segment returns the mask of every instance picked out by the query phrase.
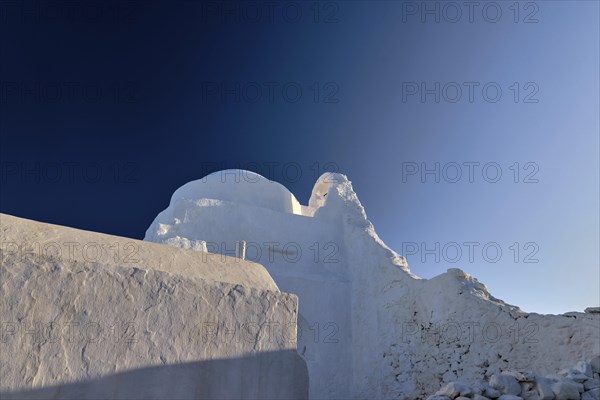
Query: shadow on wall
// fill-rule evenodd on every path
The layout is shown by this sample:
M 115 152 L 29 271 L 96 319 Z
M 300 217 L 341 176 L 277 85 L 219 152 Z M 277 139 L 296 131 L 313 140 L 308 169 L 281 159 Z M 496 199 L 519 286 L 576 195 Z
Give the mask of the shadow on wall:
M 285 351 L 265 352 L 241 358 L 221 359 L 148 367 L 121 372 L 95 379 L 33 389 L 9 392 L 0 392 L 0 399 L 89 399 L 260 399 L 308 399 L 308 374 L 305 361 L 294 349 Z

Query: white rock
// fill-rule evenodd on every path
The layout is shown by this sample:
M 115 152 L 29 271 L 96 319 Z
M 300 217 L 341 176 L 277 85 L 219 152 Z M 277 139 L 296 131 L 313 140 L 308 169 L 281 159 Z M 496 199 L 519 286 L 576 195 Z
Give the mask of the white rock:
M 600 355 L 596 355 L 598 356 L 593 357 L 590 362 L 591 367 L 594 373 L 600 373 Z
M 538 394 L 540 398 L 540 400 L 551 400 L 555 398 L 554 392 L 553 392 L 550 381 L 544 378 L 540 377 L 541 378 L 536 379 L 536 386 Z
M 474 394 L 472 398 L 474 400 L 491 400 L 487 397 L 483 396 L 479 394 Z
M 489 398 L 494 399 L 498 398 L 503 394 L 499 391 L 491 387 L 487 387 L 484 392 L 484 395 Z
M 584 386 L 585 390 L 591 390 L 596 388 L 600 388 L 600 380 L 596 379 L 591 379 L 584 382 Z
M 472 392 L 472 395 L 479 394 L 477 395 L 481 395 L 483 392 L 485 388 L 479 384 L 477 384 L 471 387 L 470 388 Z
M 460 395 L 466 395 L 472 393 L 469 387 L 463 384 L 456 382 L 452 382 L 447 384 L 435 393 L 435 395 L 447 396 L 453 399 Z
M 535 383 L 533 382 L 520 382 L 521 390 L 522 394 L 524 392 L 530 391 L 535 387 Z
M 586 391 L 582 396 L 582 400 L 600 400 L 600 388 L 596 388 L 589 391 Z
M 540 396 L 538 395 L 537 391 L 528 391 L 523 393 L 521 393 L 520 397 L 521 397 L 525 400 L 540 400 Z
M 521 394 L 521 387 L 519 383 L 515 377 L 511 375 L 503 374 L 494 374 L 490 379 L 490 385 L 504 394 L 515 395 L 515 396 Z
M 514 371 L 506 370 L 508 371 L 503 371 L 502 374 L 514 376 L 519 382 L 534 382 L 536 377 L 534 373 L 530 371 Z
M 499 397 L 499 400 L 523 400 L 523 398 L 519 396 L 508 394 L 504 394 Z
M 581 397 L 580 392 L 582 392 L 583 385 L 565 379 L 565 380 L 555 382 L 551 384 L 552 391 L 554 392 L 556 400 L 579 400 Z
M 576 371 L 589 377 L 593 377 L 593 372 L 592 367 L 590 363 L 584 361 L 580 361 L 572 368 Z
M 582 383 L 590 379 L 592 377 L 582 373 L 570 373 L 566 375 L 566 378 L 574 381 L 575 382 Z
M 537 391 L 535 387 L 535 383 L 533 382 L 520 382 L 521 388 L 521 392 L 520 396 L 525 400 L 539 400 L 539 396 Z

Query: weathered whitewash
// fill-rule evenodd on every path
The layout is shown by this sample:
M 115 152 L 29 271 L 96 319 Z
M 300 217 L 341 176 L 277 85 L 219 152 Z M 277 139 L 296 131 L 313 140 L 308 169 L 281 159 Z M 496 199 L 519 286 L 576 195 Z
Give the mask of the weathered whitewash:
M 197 398 L 305 398 L 309 395 L 306 364 L 296 351 L 297 296 L 280 291 L 263 266 L 247 261 L 130 239 L 35 222 L 1 214 L 0 219 L 1 244 L 0 293 L 1 298 L 0 391 L 2 398 L 140 399 Z
M 186 184 L 174 193 L 167 208 L 158 215 L 147 231 L 145 240 L 192 248 L 193 243 L 203 243 L 211 253 L 235 254 L 236 244 L 244 240 L 246 258 L 263 264 L 283 291 L 298 294 L 300 305 L 298 352 L 307 360 L 310 378 L 310 394 L 312 398 L 422 399 L 435 392 L 446 383 L 458 381 L 475 384 L 505 370 L 533 370 L 540 374 L 550 374 L 600 353 L 600 314 L 589 312 L 564 315 L 543 315 L 527 313 L 492 296 L 483 283 L 457 268 L 426 281 L 411 273 L 405 259 L 385 245 L 377 235 L 347 177 L 340 174 L 326 173 L 315 184 L 308 205 L 301 205 L 285 187 L 248 171 L 228 170 Z

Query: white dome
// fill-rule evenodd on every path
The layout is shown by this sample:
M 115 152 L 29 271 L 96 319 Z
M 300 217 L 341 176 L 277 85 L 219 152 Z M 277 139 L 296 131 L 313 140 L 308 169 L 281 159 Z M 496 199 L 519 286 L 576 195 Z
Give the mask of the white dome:
M 301 214 L 299 203 L 293 194 L 282 185 L 253 172 L 239 169 L 230 169 L 216 172 L 198 180 L 189 182 L 175 191 L 171 199 L 171 205 L 181 199 L 197 200 L 202 199 L 213 199 L 240 203 L 287 213 Z

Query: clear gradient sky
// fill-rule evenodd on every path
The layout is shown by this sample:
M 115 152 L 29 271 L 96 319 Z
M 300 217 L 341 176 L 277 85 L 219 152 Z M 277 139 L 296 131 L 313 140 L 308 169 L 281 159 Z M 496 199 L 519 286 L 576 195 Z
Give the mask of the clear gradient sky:
M 457 266 L 484 281 L 495 296 L 532 312 L 559 313 L 600 305 L 599 214 L 599 2 L 591 1 L 478 2 L 468 7 L 464 2 L 283 2 L 271 7 L 268 2 L 96 2 L 94 7 L 66 1 L 48 10 L 44 2 L 0 3 L 0 97 L 1 171 L 0 212 L 33 219 L 140 239 L 176 187 L 220 168 L 249 168 L 285 185 L 306 205 L 316 174 L 332 169 L 348 175 L 380 237 L 391 247 L 407 257 L 413 273 L 428 278 Z M 438 172 L 420 175 L 424 168 Z

